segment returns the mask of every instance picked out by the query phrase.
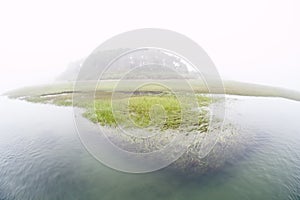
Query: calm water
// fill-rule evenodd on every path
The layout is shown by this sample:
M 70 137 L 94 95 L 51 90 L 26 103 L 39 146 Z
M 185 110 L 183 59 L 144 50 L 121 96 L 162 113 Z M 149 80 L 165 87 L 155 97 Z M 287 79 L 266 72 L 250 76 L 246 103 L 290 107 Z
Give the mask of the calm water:
M 49 105 L 34 104 L 0 97 L 0 200 L 25 199 L 85 199 L 115 199 L 129 200 L 140 199 L 190 199 L 231 199 L 252 199 L 261 200 L 276 199 L 280 200 L 291 199 L 300 199 L 300 102 L 274 98 L 240 98 L 229 103 L 230 110 L 227 116 L 230 120 L 236 121 L 246 131 L 255 133 L 257 137 L 255 144 L 235 163 L 229 163 L 220 170 L 192 180 L 179 177 L 164 170 L 149 174 L 135 175 L 118 172 L 102 165 L 88 154 L 82 146 L 77 136 L 73 122 L 72 108 L 66 108 Z

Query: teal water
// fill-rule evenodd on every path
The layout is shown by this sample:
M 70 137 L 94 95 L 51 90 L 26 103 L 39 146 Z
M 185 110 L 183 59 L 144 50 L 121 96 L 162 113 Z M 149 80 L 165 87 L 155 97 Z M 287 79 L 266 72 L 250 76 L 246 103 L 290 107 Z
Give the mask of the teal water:
M 255 133 L 256 137 L 255 143 L 237 159 L 228 163 L 220 169 L 198 177 L 188 178 L 165 169 L 153 173 L 143 174 L 127 174 L 113 170 L 101 164 L 92 157 L 82 146 L 75 131 L 72 108 L 58 107 L 51 105 L 34 104 L 0 97 L 0 200 L 27 199 L 85 199 L 99 199 L 103 200 L 114 199 L 130 200 L 139 199 L 187 199 L 191 200 L 208 199 L 238 199 L 275 200 L 300 199 L 300 103 L 278 98 L 255 98 L 245 97 L 230 101 L 227 118 L 236 122 L 242 127 L 242 131 Z

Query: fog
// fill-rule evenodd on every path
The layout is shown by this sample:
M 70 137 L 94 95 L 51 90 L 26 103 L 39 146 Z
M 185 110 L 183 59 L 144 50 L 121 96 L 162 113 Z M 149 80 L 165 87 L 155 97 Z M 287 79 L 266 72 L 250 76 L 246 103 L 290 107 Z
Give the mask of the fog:
M 300 90 L 299 68 L 300 60 L 300 31 L 299 27 L 300 21 L 300 3 L 296 0 L 262 0 L 244 1 L 234 0 L 224 1 L 220 0 L 200 1 L 136 1 L 84 1 L 80 2 L 68 1 L 53 1 L 49 2 L 33 1 L 1 1 L 0 6 L 0 92 L 28 85 L 45 83 L 53 81 L 66 67 L 68 63 L 83 58 L 105 40 L 117 34 L 134 29 L 151 27 L 169 29 L 182 33 L 195 41 L 204 48 L 215 63 L 222 77 L 226 79 L 264 84 Z

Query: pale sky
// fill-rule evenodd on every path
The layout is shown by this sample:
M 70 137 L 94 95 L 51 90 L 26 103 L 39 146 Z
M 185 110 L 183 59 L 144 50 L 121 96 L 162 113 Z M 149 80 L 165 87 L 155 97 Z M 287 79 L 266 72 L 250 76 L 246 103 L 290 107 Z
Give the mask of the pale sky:
M 146 1 L 138 0 L 116 1 L 112 0 L 106 1 L 24 1 L 10 1 L 0 1 L 0 92 L 10 89 L 32 84 L 43 83 L 51 81 L 66 68 L 68 63 L 82 58 L 86 56 L 105 40 L 117 34 L 127 31 L 140 28 L 158 28 L 169 29 L 184 34 L 202 46 L 212 59 L 224 79 L 266 84 L 300 90 L 300 27 L 300 5 L 299 0 L 253 0 L 249 1 L 237 0 L 217 0 L 195 1 L 156 0 Z

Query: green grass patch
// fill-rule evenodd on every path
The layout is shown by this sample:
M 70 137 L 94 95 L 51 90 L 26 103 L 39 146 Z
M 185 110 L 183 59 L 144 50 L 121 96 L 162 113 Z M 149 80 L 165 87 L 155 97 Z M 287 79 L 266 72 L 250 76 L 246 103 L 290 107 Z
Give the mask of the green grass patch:
M 99 123 L 104 126 L 109 126 L 114 127 L 120 125 L 126 128 L 158 128 L 161 130 L 172 129 L 176 129 L 182 126 L 189 127 L 193 127 L 204 132 L 207 127 L 203 128 L 202 124 L 208 124 L 207 112 L 199 112 L 199 110 L 195 108 L 189 107 L 189 104 L 184 104 L 177 99 L 176 96 L 170 95 L 156 95 L 152 96 L 142 95 L 140 96 L 133 96 L 129 98 L 123 98 L 111 100 L 112 99 L 96 99 L 93 106 L 90 106 L 84 116 L 95 122 Z M 208 106 L 211 102 L 211 98 L 204 96 L 197 96 L 199 108 Z M 189 119 L 182 119 L 185 117 L 189 117 Z

